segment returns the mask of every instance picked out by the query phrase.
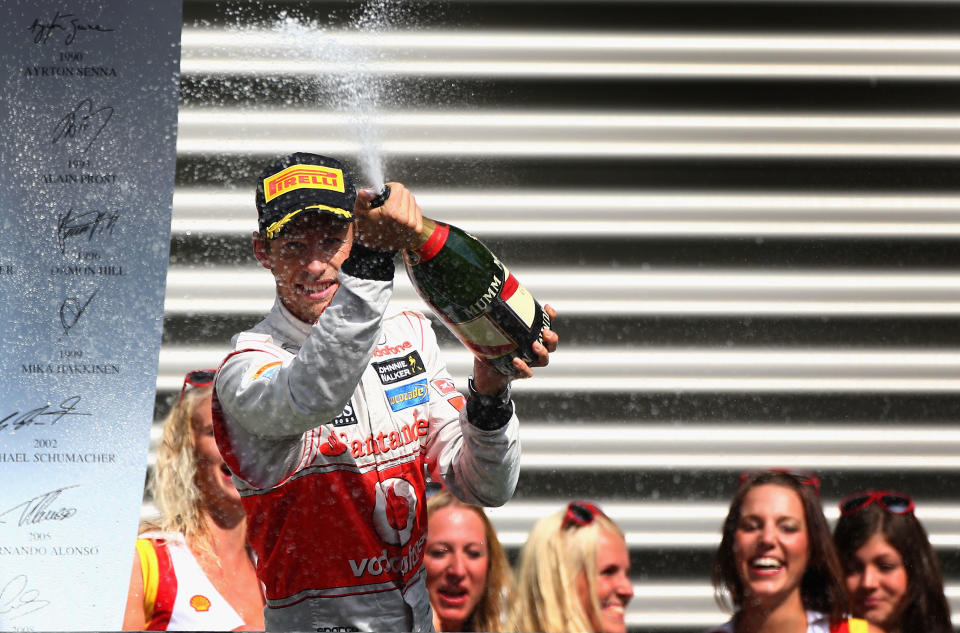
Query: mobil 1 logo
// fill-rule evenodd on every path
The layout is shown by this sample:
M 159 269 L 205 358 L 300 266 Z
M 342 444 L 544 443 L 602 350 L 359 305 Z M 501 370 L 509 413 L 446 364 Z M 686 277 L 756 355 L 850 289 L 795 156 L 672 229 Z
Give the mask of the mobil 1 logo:
M 392 358 L 386 361 L 372 363 L 376 370 L 380 380 L 383 385 L 387 385 L 399 382 L 418 375 L 425 373 L 425 368 L 421 358 L 417 351 L 411 351 L 404 356 Z

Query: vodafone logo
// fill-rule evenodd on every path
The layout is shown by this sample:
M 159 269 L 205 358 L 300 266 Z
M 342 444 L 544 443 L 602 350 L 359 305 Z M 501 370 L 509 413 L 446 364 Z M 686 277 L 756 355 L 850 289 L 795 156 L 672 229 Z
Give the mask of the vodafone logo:
M 351 571 L 356 578 L 386 574 L 399 575 L 409 580 L 409 574 L 421 569 L 423 552 L 426 535 L 421 533 L 416 541 L 411 539 L 417 515 L 418 501 L 413 485 L 402 478 L 390 478 L 375 484 L 375 501 L 372 517 L 374 528 L 382 542 L 387 545 L 402 548 L 399 552 L 391 552 L 385 546 L 379 554 L 375 553 L 363 558 L 348 560 Z
M 411 537 L 416 516 L 418 502 L 414 488 L 410 483 L 401 478 L 391 478 L 381 482 L 377 482 L 375 490 L 375 503 L 373 513 L 373 524 L 378 535 L 383 542 L 390 545 L 402 547 L 408 543 Z
M 411 341 L 404 341 L 403 343 L 395 346 L 385 345 L 374 349 L 373 356 L 376 357 L 390 356 L 400 354 L 412 347 Z

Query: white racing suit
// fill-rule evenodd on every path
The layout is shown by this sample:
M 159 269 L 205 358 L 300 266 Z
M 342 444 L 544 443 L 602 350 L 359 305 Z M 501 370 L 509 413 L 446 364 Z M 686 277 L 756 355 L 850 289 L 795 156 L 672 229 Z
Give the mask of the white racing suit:
M 215 437 L 240 493 L 248 519 L 248 539 L 258 556 L 258 575 L 266 587 L 266 630 L 329 631 L 335 630 L 430 631 L 433 627 L 422 558 L 426 526 L 425 475 L 445 485 L 460 499 L 483 506 L 500 506 L 512 496 L 517 481 L 520 450 L 513 404 L 498 405 L 499 419 L 486 430 L 466 419 L 489 418 L 490 407 L 480 408 L 457 392 L 443 362 L 429 321 L 420 313 L 410 311 L 383 318 L 392 289 L 392 263 L 388 280 L 353 277 L 344 263 L 335 298 L 312 327 L 296 318 L 277 300 L 271 313 L 251 330 L 234 337 L 234 350 L 217 372 L 214 405 Z

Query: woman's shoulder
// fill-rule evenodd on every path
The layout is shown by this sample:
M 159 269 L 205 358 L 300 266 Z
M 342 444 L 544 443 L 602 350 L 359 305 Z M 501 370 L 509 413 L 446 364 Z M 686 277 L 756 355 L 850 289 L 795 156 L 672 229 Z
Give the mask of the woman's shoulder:
M 831 624 L 829 623 L 820 629 L 816 629 L 817 632 L 822 631 L 830 633 L 867 633 L 878 632 L 880 630 L 869 624 L 866 620 L 857 618 L 850 617 Z
M 173 531 L 166 531 L 158 529 L 150 529 L 140 533 L 137 539 L 148 540 L 157 543 L 180 545 L 185 545 L 186 541 L 181 533 Z
M 874 629 L 868 628 L 867 621 L 855 618 L 846 618 L 838 622 L 831 622 L 829 615 L 819 612 L 807 611 L 808 626 L 807 633 L 866 633 Z
M 813 611 L 807 611 L 807 633 L 831 633 L 831 624 L 829 615 L 821 612 Z
M 830 616 L 826 614 L 814 611 L 807 611 L 807 633 L 833 633 L 837 630 L 831 627 Z M 704 633 L 734 633 L 734 625 L 732 619 L 721 626 L 709 629 Z M 852 633 L 856 633 L 861 630 L 852 626 L 840 629 L 845 633 L 849 630 Z M 843 624 L 848 622 L 844 619 Z M 851 622 L 855 621 L 851 619 Z

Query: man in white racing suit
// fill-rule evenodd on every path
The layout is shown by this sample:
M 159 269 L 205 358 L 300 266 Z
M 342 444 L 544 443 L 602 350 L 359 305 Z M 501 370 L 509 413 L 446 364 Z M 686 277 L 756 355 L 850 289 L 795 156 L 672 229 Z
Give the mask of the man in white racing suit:
M 442 359 L 429 320 L 413 311 L 384 316 L 391 294 L 395 251 L 421 246 L 422 217 L 413 195 L 400 183 L 391 183 L 392 194 L 382 207 L 371 208 L 374 191 L 356 191 L 341 163 L 325 156 L 297 153 L 270 164 L 258 179 L 257 202 L 260 230 L 254 234 L 254 255 L 274 276 L 278 295 L 271 313 L 255 327 L 234 337 L 234 348 L 217 373 L 214 406 L 215 436 L 248 515 L 248 538 L 258 557 L 258 575 L 266 589 L 265 621 L 268 630 L 329 631 L 430 631 L 433 624 L 422 564 L 426 525 L 425 487 L 427 476 L 445 485 L 461 500 L 484 506 L 500 506 L 512 496 L 517 481 L 519 456 L 518 424 L 509 395 L 509 380 L 476 358 L 467 400 L 456 390 Z M 522 377 L 532 376 L 531 366 L 545 366 L 558 341 L 555 332 L 544 330 L 544 344 L 532 346 L 538 359 L 529 366 L 518 358 L 514 366 Z

